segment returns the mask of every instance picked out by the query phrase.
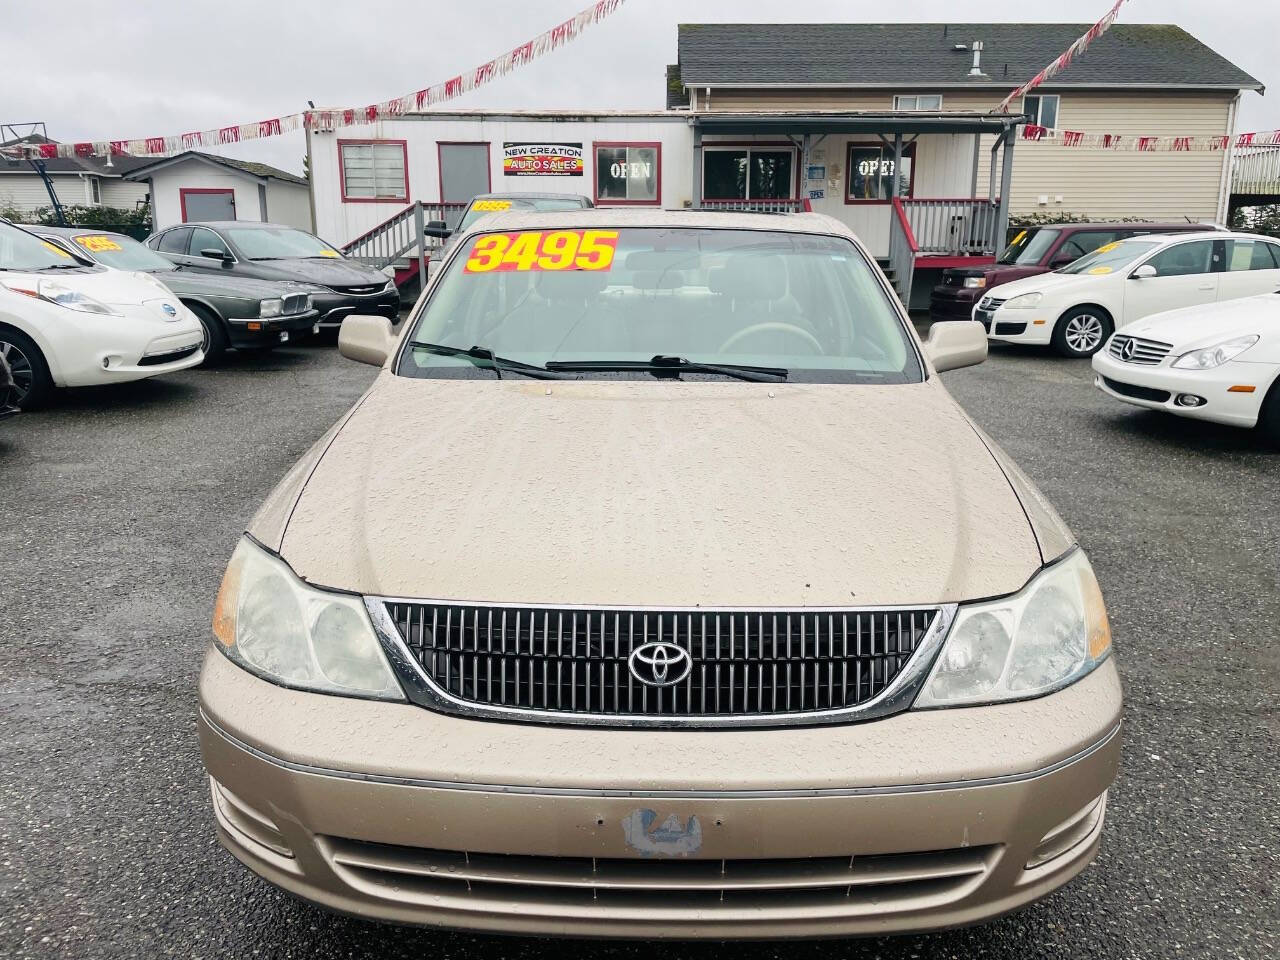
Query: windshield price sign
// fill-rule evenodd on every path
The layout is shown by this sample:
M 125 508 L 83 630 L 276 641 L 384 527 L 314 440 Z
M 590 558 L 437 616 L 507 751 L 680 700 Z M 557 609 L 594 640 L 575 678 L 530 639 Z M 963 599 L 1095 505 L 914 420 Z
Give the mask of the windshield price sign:
M 76 243 L 91 252 L 121 251 L 122 247 L 107 236 L 96 235 L 92 236 L 79 236 L 74 238 Z
M 552 271 L 609 271 L 613 264 L 619 232 L 606 230 L 578 230 L 572 231 L 526 232 L 484 235 L 477 239 L 464 268 L 464 273 Z
M 518 143 L 508 142 L 503 144 L 503 176 L 582 176 L 584 171 L 583 143 Z

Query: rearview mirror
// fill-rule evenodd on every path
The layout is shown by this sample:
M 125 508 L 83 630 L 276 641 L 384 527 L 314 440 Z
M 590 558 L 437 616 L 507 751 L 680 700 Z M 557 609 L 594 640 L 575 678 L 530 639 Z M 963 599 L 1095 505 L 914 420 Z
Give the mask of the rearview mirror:
M 445 221 L 439 220 L 434 220 L 426 223 L 424 227 L 424 234 L 442 239 L 448 238 L 452 232 Z
M 384 365 L 394 346 L 395 341 L 390 320 L 383 316 L 351 315 L 344 319 L 339 331 L 338 346 L 340 354 L 349 359 L 376 366 Z
M 980 363 L 986 359 L 988 350 L 988 340 L 986 331 L 981 323 L 972 320 L 964 321 L 942 321 L 933 323 L 925 344 L 925 352 L 935 369 L 939 373 Z
M 1157 269 L 1152 264 L 1144 264 L 1140 266 L 1131 274 L 1130 279 L 1142 279 L 1156 277 L 1158 273 Z

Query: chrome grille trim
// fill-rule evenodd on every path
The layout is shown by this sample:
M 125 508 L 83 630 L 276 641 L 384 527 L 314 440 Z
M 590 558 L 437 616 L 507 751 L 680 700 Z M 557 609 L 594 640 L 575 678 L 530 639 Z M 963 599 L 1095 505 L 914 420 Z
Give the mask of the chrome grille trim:
M 1110 355 L 1121 362 L 1150 365 L 1158 365 L 1171 352 L 1172 344 L 1121 334 L 1115 334 L 1107 348 Z M 1134 345 L 1132 356 L 1127 358 L 1122 355 L 1125 345 L 1132 341 Z
M 517 606 L 366 596 L 364 605 L 410 700 L 434 710 L 471 717 L 561 725 L 649 727 L 722 727 L 811 725 L 872 719 L 909 708 L 933 663 L 955 615 L 956 605 L 837 608 L 659 608 L 521 604 Z M 694 658 L 694 670 L 679 684 L 680 695 L 656 692 L 633 679 L 625 659 L 638 643 L 650 642 L 655 628 L 673 627 L 662 639 L 682 645 Z M 423 628 L 443 629 L 447 643 L 461 634 L 452 619 L 461 613 L 472 647 L 421 644 Z M 821 695 L 828 687 L 835 696 L 838 683 L 842 691 L 854 690 L 859 699 L 840 707 Z M 886 646 L 899 637 L 899 619 L 914 641 L 914 649 Z M 809 635 L 807 622 L 821 617 L 831 626 L 821 639 Z M 818 657 L 819 642 L 840 656 Z M 883 670 L 890 657 L 900 662 L 886 676 Z M 396 624 L 396 616 L 411 629 L 407 638 Z M 882 659 L 880 678 L 875 673 L 876 657 Z M 482 688 L 490 697 L 474 698 Z
M 308 309 L 308 294 L 290 294 L 283 298 L 282 315 L 293 315 L 303 313 Z

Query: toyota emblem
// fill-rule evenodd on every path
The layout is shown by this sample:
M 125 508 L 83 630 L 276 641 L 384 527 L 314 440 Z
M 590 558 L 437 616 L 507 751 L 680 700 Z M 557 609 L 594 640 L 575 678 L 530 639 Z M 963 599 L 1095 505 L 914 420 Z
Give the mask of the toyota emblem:
M 667 687 L 678 683 L 687 677 L 693 666 L 691 657 L 685 649 L 673 643 L 663 642 L 650 642 L 637 647 L 630 655 L 628 663 L 629 669 L 634 678 L 643 684 L 655 687 Z
M 1128 361 L 1132 359 L 1136 349 L 1136 345 L 1134 339 L 1127 339 L 1121 347 L 1120 353 L 1121 359 Z

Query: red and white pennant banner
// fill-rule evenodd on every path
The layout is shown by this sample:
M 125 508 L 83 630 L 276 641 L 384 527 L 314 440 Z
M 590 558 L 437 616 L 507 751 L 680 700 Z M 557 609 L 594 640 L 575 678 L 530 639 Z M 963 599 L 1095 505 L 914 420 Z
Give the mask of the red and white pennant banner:
M 1108 13 L 1079 38 L 1064 52 L 1029 81 L 1012 91 L 999 105 L 996 112 L 1006 112 L 1012 102 L 1069 67 L 1075 58 L 1082 53 L 1099 37 L 1106 32 L 1118 16 L 1119 11 L 1125 0 L 1116 0 Z
M 256 122 L 232 125 L 172 136 L 67 143 L 22 145 L 0 151 L 11 156 L 28 156 L 40 158 L 122 155 L 137 156 L 165 156 L 200 147 L 229 144 L 275 136 L 305 128 L 330 130 L 343 127 L 370 123 L 443 103 L 493 81 L 576 39 L 584 29 L 599 22 L 617 11 L 626 0 L 598 0 L 589 7 L 538 36 L 467 72 L 435 85 L 389 101 L 352 109 L 308 111 Z
M 1024 125 L 1021 135 L 1021 139 L 1049 143 L 1066 148 L 1101 149 L 1141 152 L 1224 151 L 1233 144 L 1234 148 L 1280 146 L 1280 130 L 1244 133 L 1233 135 L 1189 136 L 1167 136 L 1097 133 L 1067 130 L 1052 130 L 1038 125 Z

